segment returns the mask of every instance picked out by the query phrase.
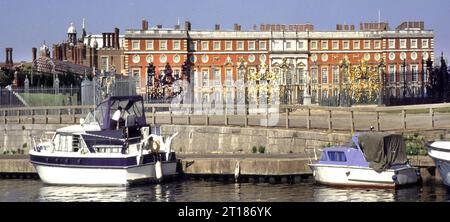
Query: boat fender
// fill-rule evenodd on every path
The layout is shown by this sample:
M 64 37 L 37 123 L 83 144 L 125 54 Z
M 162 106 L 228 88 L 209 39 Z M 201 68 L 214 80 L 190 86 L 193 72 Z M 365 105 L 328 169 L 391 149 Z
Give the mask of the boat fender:
M 162 164 L 161 161 L 157 161 L 155 164 L 156 178 L 159 180 L 161 180 L 163 176 L 162 168 Z

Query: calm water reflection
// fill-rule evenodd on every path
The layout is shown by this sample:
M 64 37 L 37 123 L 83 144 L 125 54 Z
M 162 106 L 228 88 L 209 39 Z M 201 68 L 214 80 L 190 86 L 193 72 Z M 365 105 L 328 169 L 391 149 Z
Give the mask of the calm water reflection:
M 230 201 L 261 202 L 293 202 L 308 202 L 353 201 L 357 202 L 402 201 L 414 202 L 419 201 L 450 201 L 450 193 L 441 183 L 432 181 L 426 182 L 421 186 L 406 188 L 398 190 L 384 189 L 341 189 L 315 185 L 310 182 L 295 184 L 256 184 L 248 183 L 240 184 L 200 181 L 187 181 L 164 184 L 142 186 L 129 188 L 119 187 L 75 187 L 48 186 L 37 180 L 0 180 L 0 201 L 26 202 L 81 201 L 96 201 L 127 202 L 131 201 L 160 202 L 207 202 L 211 201 L 226 202 Z

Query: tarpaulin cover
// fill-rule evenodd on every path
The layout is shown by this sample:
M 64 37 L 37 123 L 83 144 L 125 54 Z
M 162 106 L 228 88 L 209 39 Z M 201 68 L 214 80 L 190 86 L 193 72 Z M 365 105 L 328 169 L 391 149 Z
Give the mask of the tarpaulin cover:
M 390 168 L 390 166 L 398 164 L 407 164 L 406 145 L 402 135 L 383 133 L 365 133 L 358 136 L 359 144 L 364 154 L 366 159 L 369 163 L 369 167 L 373 169 L 378 172 L 384 171 Z

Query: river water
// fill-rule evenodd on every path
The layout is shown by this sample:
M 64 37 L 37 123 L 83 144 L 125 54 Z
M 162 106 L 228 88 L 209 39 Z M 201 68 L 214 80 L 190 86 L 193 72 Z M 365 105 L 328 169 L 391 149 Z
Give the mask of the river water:
M 172 182 L 173 183 L 146 185 L 128 188 L 124 187 L 90 187 L 68 186 L 46 186 L 39 180 L 0 180 L 0 202 L 89 202 L 94 201 L 107 202 L 231 202 L 342 202 L 437 202 L 450 201 L 450 192 L 440 182 L 426 181 L 421 185 L 397 190 L 389 189 L 352 189 L 334 188 L 316 185 L 311 182 L 306 182 L 291 184 L 247 183 L 237 184 L 212 181 L 196 181 L 192 180 Z

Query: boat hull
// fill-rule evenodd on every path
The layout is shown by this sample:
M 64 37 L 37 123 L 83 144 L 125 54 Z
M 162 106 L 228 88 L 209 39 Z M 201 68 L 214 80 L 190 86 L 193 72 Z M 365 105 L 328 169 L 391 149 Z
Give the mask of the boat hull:
M 428 155 L 433 159 L 444 184 L 448 187 L 450 187 L 450 142 L 448 141 L 439 141 L 441 142 L 436 142 L 428 145 L 429 150 L 428 151 Z
M 151 164 L 141 165 L 132 167 L 118 168 L 84 168 L 78 167 L 56 166 L 34 164 L 34 165 L 39 176 L 44 183 L 54 185 L 76 185 L 99 186 L 127 186 L 138 183 L 153 182 L 160 181 L 156 176 L 155 162 Z M 165 162 L 161 164 L 163 179 L 175 176 L 177 175 L 176 168 L 178 163 L 174 162 Z
M 436 168 L 437 168 L 440 175 L 445 186 L 450 187 L 450 162 L 448 161 L 437 159 L 435 159 Z
M 363 187 L 396 188 L 394 187 L 409 185 L 418 183 L 420 177 L 415 169 L 410 167 L 406 167 L 394 170 L 390 169 L 383 172 L 379 173 L 372 169 L 367 167 L 357 167 L 333 165 L 315 164 L 311 164 L 310 167 L 312 168 L 314 176 L 316 182 L 321 184 L 338 186 Z

